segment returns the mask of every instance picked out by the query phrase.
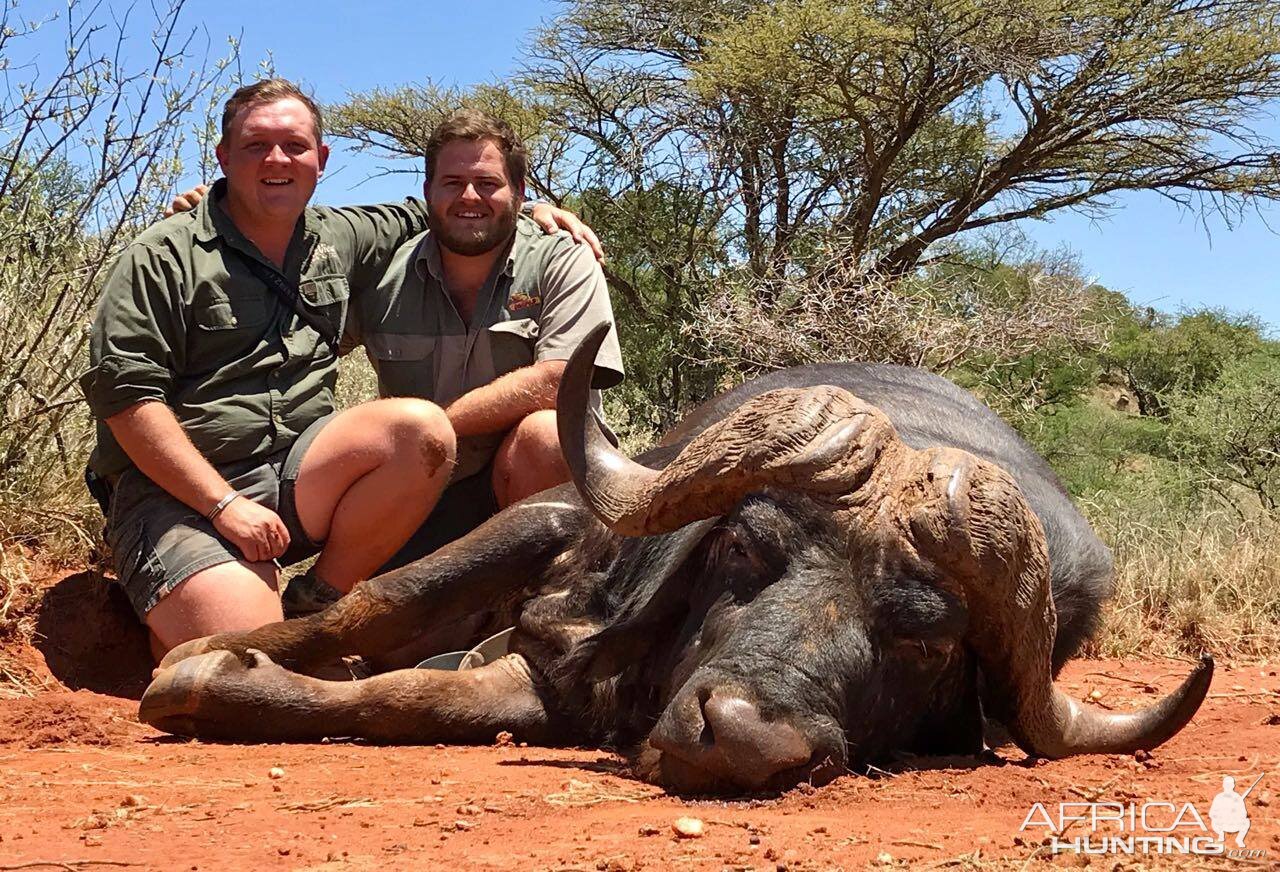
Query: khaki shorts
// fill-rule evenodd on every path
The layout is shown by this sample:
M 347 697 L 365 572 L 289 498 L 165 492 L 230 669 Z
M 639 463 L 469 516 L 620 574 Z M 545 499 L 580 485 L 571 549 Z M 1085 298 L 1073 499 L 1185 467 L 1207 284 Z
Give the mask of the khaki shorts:
M 117 579 L 141 619 L 171 590 L 198 571 L 217 565 L 244 559 L 238 548 L 219 534 L 210 521 L 163 490 L 134 467 L 120 475 L 114 487 L 105 533 Z M 219 472 L 241 495 L 277 512 L 289 531 L 290 546 L 278 562 L 285 566 L 320 552 L 323 544 L 309 540 L 297 516 L 294 489 L 303 456 L 322 428 L 335 416 L 329 415 L 310 425 L 289 449 L 266 456 L 217 466 Z

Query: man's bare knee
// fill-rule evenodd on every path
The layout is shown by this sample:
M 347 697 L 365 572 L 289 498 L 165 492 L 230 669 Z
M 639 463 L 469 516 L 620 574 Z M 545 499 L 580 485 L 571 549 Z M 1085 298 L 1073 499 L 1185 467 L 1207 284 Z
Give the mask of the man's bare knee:
M 532 413 L 522 419 L 512 430 L 502 445 L 514 459 L 521 460 L 527 457 L 533 461 L 549 454 L 560 455 L 560 449 L 555 410 L 541 410 Z
M 555 410 L 540 410 L 525 417 L 508 433 L 495 455 L 492 482 L 500 507 L 504 507 L 530 495 L 568 480 L 568 472 L 558 438 Z
M 412 457 L 423 461 L 429 475 L 433 475 L 443 464 L 452 464 L 456 456 L 456 437 L 446 414 L 435 404 L 424 400 L 409 398 L 386 399 L 387 431 L 397 458 Z
M 217 633 L 248 630 L 283 619 L 277 587 L 278 583 L 277 568 L 271 563 L 249 563 L 241 561 L 223 563 L 196 572 L 177 584 L 146 615 L 145 622 L 154 636 L 153 653 L 162 653 L 183 642 Z

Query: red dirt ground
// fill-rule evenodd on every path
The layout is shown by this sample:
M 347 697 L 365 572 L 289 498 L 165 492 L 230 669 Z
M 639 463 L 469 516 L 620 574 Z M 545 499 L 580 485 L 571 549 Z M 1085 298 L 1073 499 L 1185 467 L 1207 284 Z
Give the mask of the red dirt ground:
M 1280 868 L 1280 684 L 1276 664 L 1221 664 L 1208 701 L 1192 725 L 1147 761 L 1128 756 L 1094 756 L 1056 762 L 1028 761 L 1015 748 L 1000 749 L 1002 763 L 969 759 L 913 759 L 867 775 L 847 775 L 820 789 L 803 786 L 778 797 L 723 801 L 682 800 L 630 778 L 620 757 L 593 749 L 545 749 L 518 746 L 386 748 L 349 743 L 241 746 L 172 739 L 135 722 L 135 698 L 145 682 L 145 644 L 115 600 L 85 574 L 61 579 L 45 600 L 38 651 L 10 648 L 2 653 L 44 673 L 50 689 L 29 698 L 0 698 L 0 868 L 93 869 L 415 869 L 432 867 L 613 870 L 641 869 L 1024 868 L 1089 865 L 1095 868 Z M 1019 830 L 1035 802 L 1056 817 L 1059 802 L 1192 802 L 1205 821 L 1224 774 L 1234 774 L 1240 790 L 1266 772 L 1248 799 L 1250 859 L 1057 855 L 1041 845 L 1043 826 Z M 1062 682 L 1068 691 L 1118 709 L 1151 701 L 1154 687 L 1172 689 L 1189 665 L 1160 661 L 1082 661 L 1069 667 Z M 681 816 L 700 819 L 703 835 L 679 839 L 672 825 Z M 1076 824 L 1064 838 L 1086 834 L 1087 824 Z M 1100 835 L 1116 835 L 1115 825 L 1103 824 Z

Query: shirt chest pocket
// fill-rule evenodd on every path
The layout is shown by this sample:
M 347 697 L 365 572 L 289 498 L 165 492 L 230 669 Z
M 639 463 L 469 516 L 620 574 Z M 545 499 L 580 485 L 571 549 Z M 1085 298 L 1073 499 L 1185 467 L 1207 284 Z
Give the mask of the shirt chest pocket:
M 533 364 L 535 360 L 535 348 L 539 333 L 539 323 L 532 319 L 516 319 L 493 324 L 488 329 L 489 337 L 496 377 Z
M 304 279 L 299 286 L 299 294 L 302 305 L 328 324 L 331 336 L 340 336 L 344 327 L 350 293 L 346 276 L 336 275 Z
M 261 295 L 231 296 L 220 294 L 209 294 L 206 299 L 197 301 L 192 316 L 198 329 L 209 332 L 244 330 L 258 328 L 258 333 L 268 320 L 269 314 L 267 302 Z
M 197 296 L 191 308 L 190 316 L 193 326 L 187 334 L 186 371 L 190 373 L 205 373 L 220 369 L 253 353 L 262 340 L 271 315 L 270 301 L 259 294 L 230 295 L 217 291 L 209 291 Z
M 438 337 L 414 334 L 371 333 L 366 335 L 364 344 L 379 378 L 379 392 L 381 396 L 409 396 L 433 400 L 435 392 L 435 352 Z

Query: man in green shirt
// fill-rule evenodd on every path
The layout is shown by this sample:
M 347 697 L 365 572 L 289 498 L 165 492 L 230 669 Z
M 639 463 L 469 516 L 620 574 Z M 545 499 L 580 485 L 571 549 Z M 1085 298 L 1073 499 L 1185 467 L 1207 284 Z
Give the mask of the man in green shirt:
M 318 574 L 342 591 L 369 575 L 420 525 L 451 476 L 456 441 L 445 413 L 431 403 L 413 399 L 384 399 L 333 415 L 336 351 L 353 289 L 373 286 L 393 252 L 427 223 L 419 203 L 333 210 L 307 206 L 328 156 L 319 109 L 295 85 L 269 79 L 238 90 L 226 104 L 217 154 L 226 177 L 195 211 L 167 220 L 140 235 L 123 253 L 106 284 L 91 338 L 91 366 L 81 384 L 100 427 L 90 470 L 111 487 L 107 532 L 119 581 L 151 630 L 156 656 L 184 641 L 217 632 L 249 629 L 281 618 L 277 565 L 319 552 Z
M 408 563 L 473 528 L 498 509 L 569 479 L 569 474 L 559 446 L 555 410 L 556 394 L 567 359 L 595 324 L 614 321 L 603 272 L 590 251 L 563 234 L 543 235 L 530 220 L 520 217 L 527 161 L 523 145 L 504 121 L 467 109 L 442 122 L 432 133 L 426 149 L 428 231 L 402 244 L 376 290 L 354 303 L 344 342 L 346 348 L 362 342 L 378 375 L 380 396 L 422 398 L 443 407 L 457 439 L 457 463 L 450 486 L 429 519 L 384 569 Z M 607 388 L 623 380 L 623 370 L 616 332 L 610 333 L 596 360 L 595 388 Z M 599 392 L 592 399 L 599 416 Z

